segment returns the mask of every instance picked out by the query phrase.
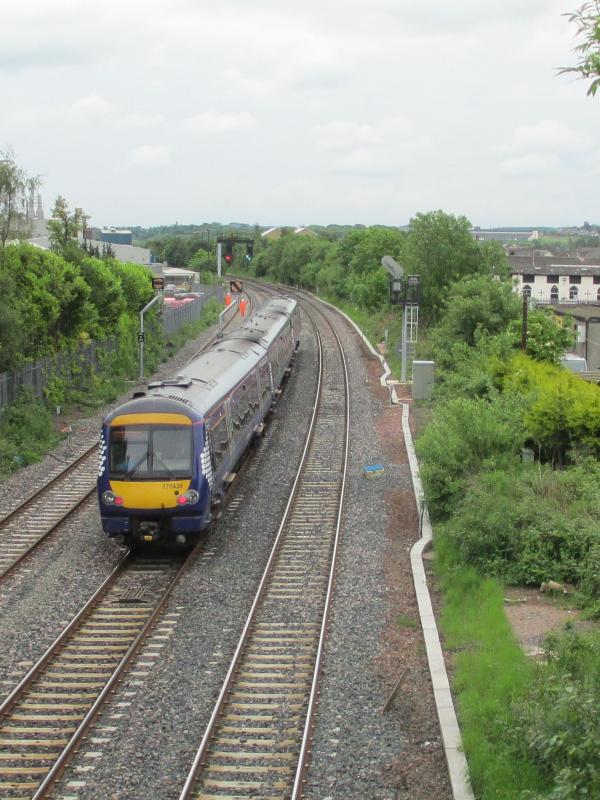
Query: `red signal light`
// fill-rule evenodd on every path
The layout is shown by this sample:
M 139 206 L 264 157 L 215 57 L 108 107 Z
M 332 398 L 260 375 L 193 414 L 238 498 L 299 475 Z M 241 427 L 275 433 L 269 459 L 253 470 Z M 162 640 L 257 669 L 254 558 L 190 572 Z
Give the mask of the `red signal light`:
M 226 254 L 224 258 L 227 263 L 230 263 L 232 259 L 232 255 L 228 254 Z

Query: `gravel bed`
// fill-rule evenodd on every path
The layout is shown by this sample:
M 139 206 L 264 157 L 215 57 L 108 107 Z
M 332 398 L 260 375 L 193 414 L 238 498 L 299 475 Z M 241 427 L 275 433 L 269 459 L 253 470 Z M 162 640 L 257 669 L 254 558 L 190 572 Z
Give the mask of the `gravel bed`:
M 310 764 L 304 796 L 308 800 L 420 800 L 447 800 L 451 795 L 429 677 L 423 654 L 407 552 L 417 535 L 410 471 L 402 452 L 400 429 L 393 430 L 388 393 L 379 386 L 380 361 L 366 352 L 359 340 L 336 313 L 328 312 L 347 351 L 351 391 L 351 430 L 348 477 L 341 549 L 336 579 L 334 605 L 324 657 L 323 676 Z M 408 669 L 405 680 L 385 715 L 381 711 L 404 669 Z M 361 471 L 364 465 L 383 464 L 385 474 L 369 479 Z M 400 641 L 399 614 L 409 612 L 408 640 Z M 392 409 L 397 423 L 399 409 Z
M 161 630 L 162 640 L 150 641 L 115 696 L 113 704 L 102 713 L 93 729 L 89 746 L 84 745 L 54 792 L 53 797 L 134 798 L 174 800 L 179 795 L 213 708 L 248 613 L 278 527 L 304 443 L 316 386 L 316 351 L 306 324 L 295 368 L 268 427 L 265 438 L 237 484 L 234 500 L 207 538 L 204 551 L 175 590 L 163 617 L 173 632 Z M 90 752 L 97 754 L 90 769 Z M 151 655 L 155 646 L 160 656 Z

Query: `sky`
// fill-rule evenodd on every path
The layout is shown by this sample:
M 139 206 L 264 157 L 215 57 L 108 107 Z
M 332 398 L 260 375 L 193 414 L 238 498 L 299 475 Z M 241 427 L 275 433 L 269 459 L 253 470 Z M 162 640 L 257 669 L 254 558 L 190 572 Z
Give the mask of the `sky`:
M 0 29 L 0 149 L 13 148 L 17 162 L 31 175 L 40 175 L 46 216 L 59 194 L 88 213 L 94 226 L 152 225 L 234 221 L 260 225 L 361 224 L 406 225 L 416 213 L 438 209 L 467 218 L 478 227 L 599 224 L 600 98 L 586 97 L 587 83 L 556 72 L 575 63 L 576 28 L 563 14 L 579 6 L 553 0 L 339 0 L 220 0 L 209 3 L 202 0 L 28 0 L 4 4 Z

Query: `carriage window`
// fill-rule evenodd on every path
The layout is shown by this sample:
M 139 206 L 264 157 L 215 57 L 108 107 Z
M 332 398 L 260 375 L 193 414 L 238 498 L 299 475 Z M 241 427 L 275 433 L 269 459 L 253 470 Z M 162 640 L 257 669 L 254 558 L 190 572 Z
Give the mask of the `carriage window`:
M 209 432 L 210 450 L 213 467 L 216 471 L 228 453 L 229 445 L 227 422 L 226 416 L 223 414 L 219 420 L 211 427 Z
M 260 371 L 261 395 L 263 397 L 267 394 L 271 392 L 271 384 L 270 380 L 269 367 L 268 363 L 261 364 Z

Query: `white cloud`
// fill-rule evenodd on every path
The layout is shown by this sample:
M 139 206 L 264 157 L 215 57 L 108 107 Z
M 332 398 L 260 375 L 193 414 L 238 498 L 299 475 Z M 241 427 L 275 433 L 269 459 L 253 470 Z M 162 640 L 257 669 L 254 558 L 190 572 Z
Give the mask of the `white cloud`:
M 503 161 L 501 165 L 501 172 L 510 176 L 517 176 L 534 175 L 542 173 L 548 173 L 556 168 L 558 164 L 557 158 L 553 154 L 539 153 L 531 153 L 524 155 L 508 158 Z
M 163 125 L 165 122 L 165 118 L 163 114 L 159 113 L 146 113 L 134 111 L 119 117 L 117 123 L 120 127 L 127 128 L 143 128 Z
M 381 135 L 372 125 L 343 121 L 334 121 L 325 124 L 316 126 L 314 130 L 318 146 L 328 150 L 337 150 L 355 147 L 366 144 L 374 144 L 381 140 Z
M 245 92 L 257 95 L 265 95 L 270 93 L 277 89 L 279 83 L 274 77 L 256 78 L 250 77 L 247 73 L 236 68 L 231 68 L 224 71 L 224 77 L 233 84 L 239 87 Z
M 244 130 L 255 127 L 256 121 L 253 115 L 247 111 L 231 112 L 218 112 L 213 110 L 200 113 L 186 120 L 183 126 L 187 129 L 194 132 L 211 134 Z
M 153 145 L 147 144 L 136 147 L 131 154 L 131 163 L 136 166 L 163 166 L 169 164 L 171 159 L 170 149 L 166 146 L 162 145 Z
M 115 110 L 115 106 L 100 95 L 93 94 L 81 97 L 74 101 L 68 110 L 71 115 L 82 118 L 105 118 L 111 116 Z
M 577 131 L 563 123 L 551 119 L 547 119 L 536 123 L 518 126 L 514 132 L 512 147 L 516 149 L 528 149 L 533 146 L 538 150 L 559 150 L 576 148 L 582 144 L 582 137 Z

